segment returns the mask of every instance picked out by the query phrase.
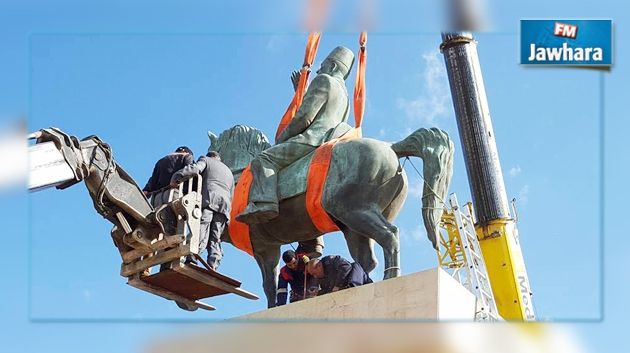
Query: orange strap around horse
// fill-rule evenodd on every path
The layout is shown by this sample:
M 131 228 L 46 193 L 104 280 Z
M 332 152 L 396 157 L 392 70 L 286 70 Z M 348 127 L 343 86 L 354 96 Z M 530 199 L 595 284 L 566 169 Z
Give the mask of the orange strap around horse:
M 323 207 L 322 198 L 334 148 L 337 143 L 343 141 L 361 137 L 361 132 L 359 128 L 354 128 L 340 138 L 334 139 L 323 144 L 316 149 L 310 164 L 307 176 L 306 197 L 306 208 L 310 218 L 313 223 L 318 230 L 323 233 L 338 231 L 339 229 Z
M 235 188 L 230 216 L 231 221 L 230 222 L 228 228 L 229 233 L 232 244 L 237 248 L 253 256 L 253 250 L 250 238 L 249 227 L 247 224 L 237 221 L 236 216 L 242 212 L 246 208 L 248 201 L 250 188 L 253 180 L 253 176 L 249 166 L 243 171 Z

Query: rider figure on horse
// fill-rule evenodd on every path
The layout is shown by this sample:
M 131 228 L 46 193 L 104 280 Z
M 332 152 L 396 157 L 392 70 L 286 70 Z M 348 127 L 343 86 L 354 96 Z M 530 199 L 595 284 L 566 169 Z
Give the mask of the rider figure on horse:
M 353 51 L 341 46 L 334 49 L 322 63 L 317 76 L 313 79 L 295 116 L 279 137 L 276 145 L 261 152 L 251 163 L 251 169 L 253 176 L 253 181 L 248 204 L 244 211 L 236 217 L 237 220 L 248 224 L 265 223 L 278 216 L 279 212 L 278 204 L 277 175 L 280 170 L 310 153 L 326 141 L 339 137 L 352 128 L 346 123 L 349 110 L 349 100 L 345 82 L 351 70 L 354 60 Z

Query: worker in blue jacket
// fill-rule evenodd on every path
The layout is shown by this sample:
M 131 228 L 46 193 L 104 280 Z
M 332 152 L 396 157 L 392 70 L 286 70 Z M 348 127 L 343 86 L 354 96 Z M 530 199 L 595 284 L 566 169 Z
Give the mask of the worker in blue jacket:
M 315 278 L 319 281 L 319 295 L 328 293 L 352 287 L 356 287 L 373 282 L 369 276 L 357 262 L 352 263 L 338 255 L 329 255 L 318 259 L 313 259 L 308 262 L 306 266 L 307 273 Z
M 297 253 L 292 250 L 287 250 L 282 254 L 282 258 L 285 264 L 280 271 L 278 281 L 276 306 L 286 305 L 288 296 L 291 303 L 304 299 L 304 287 L 306 282 L 307 290 L 306 297 L 314 296 L 317 291 L 317 284 L 313 277 L 305 273 L 305 265 L 310 259 L 302 253 Z M 291 295 L 288 294 L 290 284 L 291 290 Z

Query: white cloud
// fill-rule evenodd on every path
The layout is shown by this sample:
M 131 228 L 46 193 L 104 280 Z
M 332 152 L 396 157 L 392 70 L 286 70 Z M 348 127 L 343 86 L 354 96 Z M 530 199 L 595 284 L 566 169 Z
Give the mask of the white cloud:
M 444 116 L 447 111 L 447 106 L 450 100 L 450 93 L 446 71 L 438 50 L 433 50 L 422 55 L 425 66 L 422 76 L 423 80 L 423 91 L 421 95 L 414 99 L 398 98 L 397 103 L 398 108 L 403 110 L 410 121 L 416 123 L 422 123 L 428 125 L 432 125 L 436 123 L 437 119 Z
M 520 174 L 522 170 L 521 169 L 520 165 L 517 165 L 509 169 L 509 174 L 511 177 L 515 177 Z

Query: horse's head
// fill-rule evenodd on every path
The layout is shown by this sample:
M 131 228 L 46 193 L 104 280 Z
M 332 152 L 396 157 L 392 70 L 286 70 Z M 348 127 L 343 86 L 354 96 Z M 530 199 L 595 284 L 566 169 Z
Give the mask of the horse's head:
M 222 161 L 229 167 L 237 179 L 245 167 L 262 151 L 271 146 L 266 136 L 259 130 L 255 128 L 243 125 L 237 125 L 224 131 L 218 136 L 208 130 L 208 136 L 210 140 L 210 145 L 207 151 L 216 151 L 220 153 Z

